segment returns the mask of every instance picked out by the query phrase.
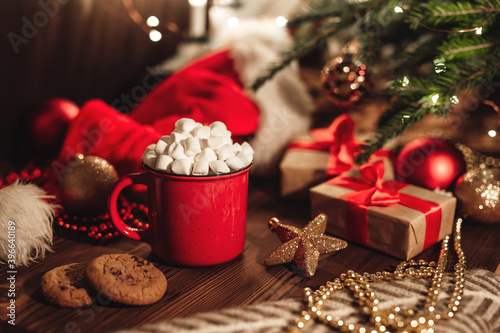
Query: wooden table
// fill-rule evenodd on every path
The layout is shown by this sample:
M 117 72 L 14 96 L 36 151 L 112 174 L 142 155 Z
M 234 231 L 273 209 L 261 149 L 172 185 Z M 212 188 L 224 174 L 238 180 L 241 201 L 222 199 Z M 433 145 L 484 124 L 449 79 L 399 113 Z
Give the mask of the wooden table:
M 299 200 L 283 199 L 278 196 L 278 177 L 271 179 L 251 178 L 249 193 L 248 222 L 246 246 L 242 255 L 228 263 L 212 267 L 200 268 L 184 268 L 168 266 L 155 259 L 148 244 L 123 238 L 101 245 L 91 244 L 88 240 L 72 236 L 68 233 L 58 233 L 55 239 L 54 252 L 48 254 L 44 260 L 27 268 L 18 268 L 16 276 L 16 326 L 6 324 L 6 307 L 9 301 L 7 294 L 7 269 L 4 265 L 0 270 L 0 310 L 0 332 L 106 332 L 164 320 L 169 318 L 187 316 L 198 312 L 215 310 L 292 297 L 300 297 L 303 287 L 318 287 L 349 269 L 371 272 L 394 268 L 398 260 L 362 247 L 351 244 L 344 250 L 320 260 L 315 276 L 307 280 L 296 274 L 297 268 L 292 265 L 264 266 L 264 259 L 281 244 L 276 236 L 268 230 L 267 221 L 275 215 L 287 223 L 302 226 L 310 220 L 308 199 Z M 161 301 L 149 306 L 135 307 L 112 304 L 103 305 L 98 302 L 92 307 L 81 309 L 65 309 L 47 304 L 41 297 L 39 287 L 41 276 L 47 271 L 59 265 L 89 260 L 105 253 L 129 253 L 146 257 L 155 263 L 164 273 L 168 280 L 168 289 Z M 467 258 L 469 268 L 482 268 L 495 271 L 500 264 L 500 224 L 490 226 L 466 223 L 463 228 L 463 245 Z M 439 244 L 421 254 L 419 258 L 438 260 Z

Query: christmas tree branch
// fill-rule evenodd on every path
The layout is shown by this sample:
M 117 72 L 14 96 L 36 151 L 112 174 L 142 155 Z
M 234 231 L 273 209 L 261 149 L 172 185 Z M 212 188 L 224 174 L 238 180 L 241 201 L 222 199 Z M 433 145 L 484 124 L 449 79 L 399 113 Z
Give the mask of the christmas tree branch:
M 496 69 L 498 70 L 500 67 L 500 62 L 498 62 L 487 67 L 474 73 L 463 79 L 458 81 L 450 87 L 451 90 L 456 89 L 466 84 L 467 84 L 467 86 L 472 88 L 471 84 L 475 79 Z
M 478 49 L 487 48 L 500 44 L 500 42 L 493 42 L 489 43 L 471 46 L 456 48 L 458 49 L 447 50 L 443 52 L 443 55 L 458 53 L 469 51 L 478 50 Z
M 292 61 L 296 60 L 310 52 L 314 49 L 324 44 L 331 37 L 340 31 L 348 27 L 355 22 L 354 15 L 350 17 L 344 17 L 340 23 L 332 23 L 328 24 L 322 29 L 318 33 L 315 37 L 311 39 L 305 38 L 305 40 L 300 40 L 296 42 L 293 49 L 283 54 L 281 60 L 277 63 L 273 64 L 250 85 L 251 89 L 256 92 L 260 87 L 277 73 L 289 65 Z
M 474 4 L 468 1 L 464 1 L 443 5 L 439 2 L 433 1 L 425 2 L 412 8 L 408 6 L 402 6 L 407 9 L 403 13 L 411 23 L 411 27 L 415 29 L 419 27 L 423 27 L 429 30 L 452 33 L 459 33 L 475 31 L 491 22 L 500 11 L 500 2 L 496 0 L 494 1 L 486 1 L 486 3 L 480 3 Z M 456 29 L 441 29 L 434 27 L 443 25 L 445 24 L 456 24 Z M 485 20 L 484 14 L 488 14 Z
M 286 23 L 290 26 L 294 26 L 309 22 L 315 22 L 327 19 L 327 20 L 338 19 L 339 22 L 343 17 L 353 11 L 355 6 L 344 0 L 331 1 L 327 0 L 321 1 L 311 1 L 305 8 L 301 10 L 293 17 Z
M 360 59 L 364 61 L 384 63 L 388 73 L 393 73 L 393 87 L 386 92 L 391 101 L 391 105 L 379 119 L 374 137 L 367 141 L 356 162 L 364 162 L 391 139 L 401 134 L 428 113 L 445 118 L 452 112 L 460 93 L 472 93 L 477 85 L 490 84 L 500 76 L 500 20 L 496 20 L 500 12 L 500 0 L 461 0 L 457 1 L 427 0 L 409 0 L 365 1 L 355 2 L 347 0 L 310 0 L 309 5 L 290 21 L 290 26 L 313 22 L 324 27 L 319 30 L 307 30 L 309 35 L 297 37 L 294 47 L 278 62 L 274 64 L 253 83 L 252 89 L 256 90 L 285 66 L 321 45 L 340 31 L 352 27 L 357 30 L 356 39 L 361 41 Z
M 269 68 L 261 75 L 251 84 L 251 89 L 256 92 L 263 84 L 269 80 L 274 77 L 274 75 L 286 67 L 293 61 L 308 53 L 315 48 L 325 43 L 327 39 L 337 31 L 337 27 L 333 25 L 328 28 L 323 30 L 320 34 L 313 39 L 305 43 L 301 43 L 297 44 L 290 52 L 284 53 L 280 62 L 273 65 Z

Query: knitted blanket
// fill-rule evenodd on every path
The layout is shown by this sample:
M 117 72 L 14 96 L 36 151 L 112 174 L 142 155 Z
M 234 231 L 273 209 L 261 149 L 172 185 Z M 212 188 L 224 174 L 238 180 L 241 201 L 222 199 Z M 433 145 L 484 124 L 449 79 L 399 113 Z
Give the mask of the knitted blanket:
M 305 308 L 304 303 L 298 299 L 285 299 L 237 308 L 231 308 L 215 312 L 201 313 L 185 318 L 177 318 L 154 324 L 150 324 L 129 330 L 119 331 L 121 333 L 133 332 L 140 333 L 179 332 L 202 333 L 231 333 L 235 332 L 254 333 L 272 333 L 281 331 L 294 321 Z M 440 320 L 435 327 L 435 332 L 455 332 L 459 333 L 478 332 L 484 333 L 491 332 L 500 332 L 500 276 L 486 270 L 476 270 L 465 273 L 465 289 L 459 309 L 454 318 L 447 320 Z M 413 279 L 406 279 L 371 284 L 380 302 L 381 309 L 397 306 L 416 309 L 420 309 L 426 297 L 431 280 Z M 325 304 L 323 308 L 324 312 L 351 322 L 367 323 L 367 319 L 355 302 L 347 289 L 336 292 Z M 447 274 L 443 281 L 437 308 L 439 314 L 446 306 L 454 287 L 454 278 L 453 274 Z M 309 321 L 302 332 L 331 332 L 330 328 L 316 321 Z

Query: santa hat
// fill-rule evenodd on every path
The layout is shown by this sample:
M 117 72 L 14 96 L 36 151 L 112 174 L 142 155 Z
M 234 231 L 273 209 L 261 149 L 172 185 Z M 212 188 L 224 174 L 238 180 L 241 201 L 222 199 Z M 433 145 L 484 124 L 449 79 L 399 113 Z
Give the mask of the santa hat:
M 286 29 L 277 26 L 274 20 L 248 20 L 241 23 L 237 29 L 223 30 L 217 40 L 230 46 L 229 56 L 234 61 L 234 67 L 238 72 L 246 93 L 258 106 L 260 113 L 259 125 L 251 144 L 255 151 L 254 164 L 254 172 L 263 174 L 271 173 L 276 170 L 283 153 L 292 138 L 309 130 L 310 126 L 310 113 L 313 108 L 313 102 L 300 78 L 298 64 L 295 62 L 290 66 L 280 71 L 270 80 L 263 85 L 257 92 L 253 93 L 249 88 L 253 81 L 273 63 L 279 60 L 281 53 L 291 48 L 293 44 L 292 38 Z
M 213 52 L 188 64 L 161 83 L 126 117 L 105 103 L 98 101 L 90 101 L 81 110 L 75 122 L 71 125 L 59 158 L 67 161 L 68 157 L 77 153 L 103 157 L 115 166 L 120 175 L 141 170 L 141 154 L 148 145 L 157 141 L 161 135 L 170 133 L 178 119 L 185 117 L 207 124 L 217 120 L 224 122 L 235 137 L 245 140 L 249 138 L 255 152 L 253 172 L 261 174 L 271 173 L 277 170 L 278 163 L 285 148 L 292 137 L 309 129 L 310 122 L 308 114 L 312 108 L 312 102 L 298 75 L 297 68 L 293 66 L 282 71 L 255 93 L 247 89 L 254 78 L 278 58 L 280 52 L 290 47 L 292 42 L 286 30 L 278 27 L 271 21 L 241 22 L 238 29 L 231 30 L 217 39 L 226 45 Z

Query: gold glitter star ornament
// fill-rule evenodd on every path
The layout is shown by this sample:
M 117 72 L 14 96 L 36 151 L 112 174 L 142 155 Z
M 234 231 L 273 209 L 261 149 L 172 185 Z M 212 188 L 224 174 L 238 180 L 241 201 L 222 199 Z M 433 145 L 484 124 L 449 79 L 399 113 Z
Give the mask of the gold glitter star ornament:
M 268 266 L 282 264 L 294 261 L 305 276 L 312 277 L 316 270 L 318 263 L 319 255 L 340 250 L 347 246 L 347 242 L 337 238 L 324 235 L 326 229 L 327 215 L 320 214 L 306 225 L 302 230 L 293 226 L 284 225 L 276 218 L 272 218 L 269 222 L 269 227 L 271 231 L 275 232 L 283 244 L 268 257 L 265 262 Z

